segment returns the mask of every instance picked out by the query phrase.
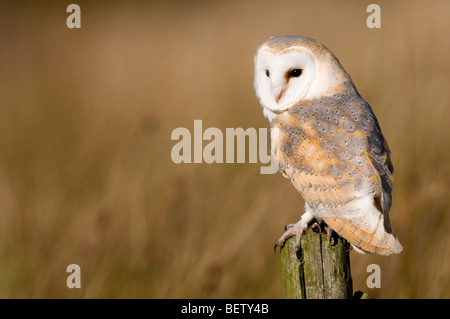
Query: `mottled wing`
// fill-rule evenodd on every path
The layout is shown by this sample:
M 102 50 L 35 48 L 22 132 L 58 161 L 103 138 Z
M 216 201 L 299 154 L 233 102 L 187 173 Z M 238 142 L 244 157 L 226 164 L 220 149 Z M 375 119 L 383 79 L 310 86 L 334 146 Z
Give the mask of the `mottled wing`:
M 392 192 L 393 176 L 394 170 L 390 156 L 390 150 L 387 141 L 383 136 L 377 120 L 369 105 L 364 103 L 364 108 L 367 108 L 366 112 L 366 116 L 372 119 L 373 125 L 371 132 L 368 136 L 368 148 L 367 155 L 369 159 L 380 178 L 381 192 L 376 194 L 375 200 L 381 212 L 383 212 L 386 230 L 390 233 L 392 232 L 389 219 L 389 212 L 391 208 L 392 200 Z
M 366 238 L 363 249 L 379 253 L 377 246 L 382 246 L 381 240 L 370 238 L 374 232 L 368 227 L 361 227 L 365 223 L 355 204 L 360 199 L 370 194 L 379 205 L 379 210 L 383 213 L 386 232 L 391 232 L 388 216 L 391 203 L 392 175 L 393 169 L 389 154 L 389 149 L 370 106 L 359 96 L 338 95 L 313 101 L 300 103 L 278 117 L 272 123 L 272 127 L 278 136 L 278 157 L 280 170 L 291 179 L 292 183 L 318 217 L 333 222 L 335 227 L 342 228 L 341 234 L 347 234 L 346 239 L 360 247 L 361 238 Z
M 384 167 L 382 163 L 382 157 L 388 153 L 382 145 L 371 146 L 380 155 L 373 160 L 369 146 L 384 140 L 379 129 L 375 138 L 371 138 L 377 127 L 373 114 L 367 104 L 360 98 L 355 101 L 353 98 L 336 96 L 313 101 L 300 103 L 278 117 L 272 123 L 272 127 L 279 130 L 278 144 L 280 149 L 279 162 L 280 167 L 291 180 L 310 207 L 319 211 L 329 207 L 338 209 L 355 199 L 358 193 L 382 193 L 382 188 L 380 176 L 373 163 L 377 164 L 381 171 Z M 386 182 L 386 187 L 391 185 Z

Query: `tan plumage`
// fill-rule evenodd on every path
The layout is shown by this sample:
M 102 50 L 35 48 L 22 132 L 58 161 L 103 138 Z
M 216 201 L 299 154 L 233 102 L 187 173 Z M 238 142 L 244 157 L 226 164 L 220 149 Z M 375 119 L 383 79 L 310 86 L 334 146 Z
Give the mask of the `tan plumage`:
M 322 44 L 309 38 L 295 37 L 278 37 L 271 39 L 260 47 L 255 58 L 255 87 L 266 115 L 271 121 L 271 132 L 272 152 L 279 162 L 280 171 L 288 178 L 303 197 L 306 204 L 306 212 L 299 223 L 285 233 L 279 242 L 280 244 L 291 235 L 298 235 L 297 241 L 313 218 L 323 221 L 340 235 L 348 240 L 358 251 L 388 255 L 401 252 L 402 248 L 397 239 L 393 236 L 388 214 L 391 207 L 392 175 L 393 169 L 388 146 L 370 106 L 360 97 L 349 76 L 332 53 Z

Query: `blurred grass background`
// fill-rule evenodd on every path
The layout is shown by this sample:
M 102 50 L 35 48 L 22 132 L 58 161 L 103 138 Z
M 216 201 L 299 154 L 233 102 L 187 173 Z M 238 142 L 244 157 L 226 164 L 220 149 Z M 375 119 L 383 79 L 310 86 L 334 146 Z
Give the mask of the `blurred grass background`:
M 193 119 L 203 119 L 203 129 L 210 127 L 269 127 L 253 89 L 253 57 L 258 46 L 272 35 L 300 35 L 313 37 L 330 47 L 354 81 L 359 92 L 373 108 L 391 148 L 395 170 L 394 200 L 391 215 L 393 228 L 405 248 L 401 255 L 389 257 L 351 254 L 354 290 L 362 290 L 378 298 L 450 298 L 450 233 L 450 125 L 450 44 L 448 40 L 450 1 L 376 1 L 381 7 L 382 29 L 366 28 L 368 1 L 247 1 L 99 2 L 77 1 L 81 8 L 82 29 L 72 31 L 66 27 L 68 1 L 42 2 L 2 2 L 0 6 L 0 298 L 281 298 L 279 256 L 271 250 L 286 224 L 297 221 L 303 210 L 303 200 L 281 175 L 259 175 L 260 164 L 174 164 L 170 159 L 172 129 L 184 126 L 193 132 Z M 66 288 L 66 266 L 75 263 L 81 266 L 82 289 Z M 366 267 L 373 262 L 381 265 L 381 289 L 366 288 Z

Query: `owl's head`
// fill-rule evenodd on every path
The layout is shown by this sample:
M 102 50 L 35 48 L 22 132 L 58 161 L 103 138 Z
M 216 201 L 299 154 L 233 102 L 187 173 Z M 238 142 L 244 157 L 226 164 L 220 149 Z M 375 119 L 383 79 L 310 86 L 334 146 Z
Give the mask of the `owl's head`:
M 264 114 L 271 120 L 278 114 L 287 110 L 301 101 L 318 98 L 332 94 L 336 94 L 345 89 L 352 83 L 350 78 L 331 51 L 319 42 L 310 38 L 291 36 L 283 36 L 281 37 L 273 37 L 259 47 L 255 59 L 255 76 L 254 83 L 256 94 L 264 108 Z

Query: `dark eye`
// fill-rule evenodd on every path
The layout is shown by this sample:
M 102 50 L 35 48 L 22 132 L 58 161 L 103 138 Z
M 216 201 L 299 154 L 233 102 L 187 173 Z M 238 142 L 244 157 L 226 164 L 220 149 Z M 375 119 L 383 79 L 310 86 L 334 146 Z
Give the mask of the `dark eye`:
M 294 69 L 290 71 L 289 75 L 292 77 L 299 77 L 302 73 L 302 69 Z
M 265 70 L 265 73 L 267 77 L 270 77 L 270 73 L 269 70 Z

